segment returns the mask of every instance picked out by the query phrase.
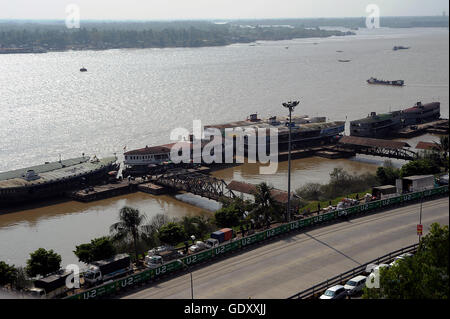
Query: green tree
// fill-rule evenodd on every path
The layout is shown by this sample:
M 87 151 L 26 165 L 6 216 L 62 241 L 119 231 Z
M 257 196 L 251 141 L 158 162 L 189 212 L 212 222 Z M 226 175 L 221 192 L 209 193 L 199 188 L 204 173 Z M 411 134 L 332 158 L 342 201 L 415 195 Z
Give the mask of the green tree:
M 15 267 L 7 264 L 4 261 L 0 261 L 0 286 L 2 286 L 13 283 L 16 276 L 17 271 Z
M 183 241 L 186 239 L 186 235 L 182 226 L 176 223 L 172 222 L 169 223 L 161 227 L 158 234 L 159 240 L 164 243 L 174 246 Z
M 110 258 L 116 254 L 116 249 L 112 241 L 109 237 L 102 237 L 98 238 L 92 239 L 90 243 L 87 243 L 76 246 L 74 253 L 78 258 L 82 262 L 89 263 L 93 261 L 101 260 Z
M 13 283 L 13 287 L 17 290 L 22 290 L 22 289 L 30 287 L 32 284 L 31 280 L 28 277 L 25 269 L 24 268 L 19 266 L 19 267 L 16 268 L 16 274 Z
M 195 236 L 198 238 L 204 238 L 208 233 L 212 232 L 215 228 L 211 219 L 207 217 L 203 216 L 197 216 L 196 219 L 196 231 Z
M 377 178 L 379 183 L 382 185 L 395 185 L 396 179 L 400 178 L 400 170 L 393 167 L 378 167 L 376 173 Z
M 30 259 L 27 260 L 26 272 L 30 277 L 34 277 L 38 275 L 45 276 L 49 274 L 59 270 L 61 266 L 61 256 L 52 250 L 47 251 L 43 248 L 39 248 L 34 252 L 30 254 Z
M 440 168 L 436 162 L 430 159 L 419 159 L 417 160 L 411 161 L 404 165 L 402 167 L 400 171 L 400 176 L 403 177 L 418 175 L 435 174 L 440 172 Z
M 277 202 L 274 199 L 271 192 L 273 188 L 268 186 L 267 183 L 263 182 L 256 186 L 256 191 L 254 194 L 254 207 L 251 213 L 254 218 L 259 222 L 267 225 L 274 219 L 280 219 L 283 213 L 281 205 Z
M 412 257 L 398 260 L 394 266 L 388 269 L 382 269 L 380 272 L 380 288 L 364 289 L 363 298 L 368 299 L 376 299 L 380 298 L 395 299 L 448 299 L 449 293 L 449 230 L 448 226 L 441 227 L 439 224 L 435 223 L 431 225 L 429 233 L 423 237 L 417 253 Z
M 313 201 L 316 200 L 320 200 L 320 199 L 322 195 L 322 185 L 318 183 L 308 183 L 296 190 L 297 195 L 304 199 Z
M 114 241 L 119 241 L 132 242 L 135 254 L 136 261 L 139 259 L 138 248 L 137 244 L 139 239 L 146 234 L 144 223 L 146 219 L 145 215 L 141 214 L 138 209 L 130 208 L 132 207 L 125 206 L 120 210 L 119 215 L 119 222 L 116 223 L 110 226 L 110 232 Z
M 183 228 L 186 235 L 188 236 L 193 235 L 197 238 L 203 238 L 212 228 L 212 224 L 210 220 L 204 216 L 184 216 L 181 221 L 180 223 Z

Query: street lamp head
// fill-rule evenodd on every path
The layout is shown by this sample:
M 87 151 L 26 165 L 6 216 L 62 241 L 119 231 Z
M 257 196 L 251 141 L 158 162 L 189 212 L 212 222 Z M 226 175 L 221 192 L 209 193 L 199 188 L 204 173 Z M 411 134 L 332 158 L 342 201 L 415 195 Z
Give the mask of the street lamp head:
M 286 108 L 287 108 L 291 111 L 301 102 L 299 101 L 287 101 L 289 102 L 285 102 L 281 104 Z

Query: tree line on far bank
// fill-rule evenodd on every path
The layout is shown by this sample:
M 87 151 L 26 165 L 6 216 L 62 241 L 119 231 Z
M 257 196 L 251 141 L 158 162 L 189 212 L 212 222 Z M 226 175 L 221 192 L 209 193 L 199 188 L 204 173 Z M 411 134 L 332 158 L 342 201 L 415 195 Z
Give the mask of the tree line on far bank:
M 308 38 L 353 35 L 354 33 L 335 30 L 326 30 L 318 28 L 307 28 L 299 26 L 292 27 L 276 26 L 264 26 L 244 27 L 233 24 L 216 24 L 209 22 L 187 22 L 177 24 L 173 23 L 161 24 L 155 23 L 145 24 L 133 23 L 129 24 L 117 23 L 83 23 L 79 29 L 68 29 L 63 25 L 30 24 L 32 25 L 2 23 L 0 34 L 0 47 L 40 47 L 50 50 L 83 49 L 145 48 L 188 47 L 221 46 L 236 43 L 248 43 L 260 40 L 285 40 L 297 38 Z

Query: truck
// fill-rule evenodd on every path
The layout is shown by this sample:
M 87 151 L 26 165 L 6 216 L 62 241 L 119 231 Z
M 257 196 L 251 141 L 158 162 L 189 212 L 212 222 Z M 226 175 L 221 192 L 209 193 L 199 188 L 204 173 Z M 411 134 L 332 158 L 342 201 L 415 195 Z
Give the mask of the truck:
M 102 283 L 105 281 L 128 274 L 132 272 L 131 260 L 129 254 L 118 254 L 111 258 L 90 263 L 87 270 L 84 274 L 84 283 L 90 286 Z
M 219 246 L 219 241 L 216 239 L 212 238 L 208 238 L 205 242 L 205 244 L 208 249 Z
M 66 285 L 66 279 L 73 271 L 60 270 L 61 271 L 46 277 L 35 280 L 33 284 L 33 287 L 28 289 L 27 293 L 33 297 L 38 298 L 53 298 L 63 294 L 70 289 Z
M 224 228 L 222 229 L 211 233 L 210 237 L 214 239 L 216 239 L 221 243 L 231 240 L 233 236 L 233 230 L 230 228 Z

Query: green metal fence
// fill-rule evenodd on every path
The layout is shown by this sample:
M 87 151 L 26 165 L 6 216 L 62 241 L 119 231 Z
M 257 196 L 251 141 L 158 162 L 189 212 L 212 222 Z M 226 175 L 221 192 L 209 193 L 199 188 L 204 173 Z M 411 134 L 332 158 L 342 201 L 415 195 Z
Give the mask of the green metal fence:
M 384 208 L 428 198 L 448 193 L 448 185 L 429 190 L 401 195 L 387 199 L 379 200 L 355 206 L 341 210 L 330 212 L 284 224 L 272 229 L 267 230 L 230 242 L 215 247 L 180 259 L 182 263 L 178 260 L 170 262 L 153 269 L 148 269 L 100 286 L 92 288 L 81 293 L 66 297 L 72 299 L 91 299 L 109 295 L 118 292 L 123 289 L 143 282 L 147 282 L 168 274 L 172 274 L 184 267 L 183 263 L 188 266 L 211 260 L 218 256 L 244 248 L 263 241 L 272 237 L 288 233 L 288 232 L 326 223 L 343 217 L 347 218 L 358 214 L 371 213 L 377 209 Z

